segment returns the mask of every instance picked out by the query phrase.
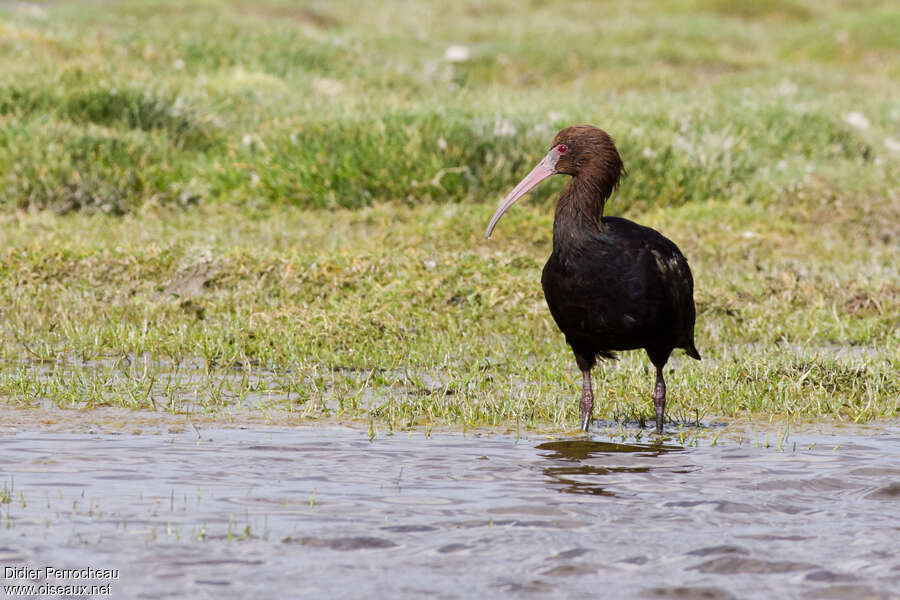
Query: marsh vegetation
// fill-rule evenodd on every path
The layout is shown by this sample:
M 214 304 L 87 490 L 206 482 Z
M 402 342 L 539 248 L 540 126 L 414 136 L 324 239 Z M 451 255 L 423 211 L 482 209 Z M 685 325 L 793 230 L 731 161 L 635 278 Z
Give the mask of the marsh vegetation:
M 457 2 L 449 6 L 399 2 L 259 3 L 68 3 L 0 5 L 0 180 L 3 190 L 0 220 L 0 396 L 9 407 L 125 407 L 232 421 L 253 417 L 280 423 L 326 418 L 384 428 L 568 428 L 576 422 L 579 375 L 543 301 L 538 278 L 551 244 L 552 202 L 562 182 L 548 183 L 505 217 L 503 229 L 488 243 L 481 235 L 498 199 L 541 157 L 557 129 L 578 121 L 600 125 L 615 137 L 629 174 L 606 210 L 657 228 L 681 247 L 695 271 L 699 363 L 679 359 L 670 377 L 669 415 L 682 424 L 710 416 L 863 421 L 900 416 L 900 12 L 892 2 L 696 2 L 582 3 Z M 634 352 L 596 371 L 596 417 L 621 424 L 652 415 L 646 359 Z

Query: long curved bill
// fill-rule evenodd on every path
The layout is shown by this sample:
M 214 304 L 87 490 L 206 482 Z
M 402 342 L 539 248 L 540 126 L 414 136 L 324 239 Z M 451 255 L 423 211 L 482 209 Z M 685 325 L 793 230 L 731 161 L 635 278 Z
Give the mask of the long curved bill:
M 556 164 L 559 158 L 559 154 L 554 147 L 526 177 L 522 179 L 519 183 L 500 204 L 497 210 L 493 216 L 486 230 L 485 237 L 489 239 L 493 230 L 506 210 L 521 197 L 546 178 L 556 173 Z

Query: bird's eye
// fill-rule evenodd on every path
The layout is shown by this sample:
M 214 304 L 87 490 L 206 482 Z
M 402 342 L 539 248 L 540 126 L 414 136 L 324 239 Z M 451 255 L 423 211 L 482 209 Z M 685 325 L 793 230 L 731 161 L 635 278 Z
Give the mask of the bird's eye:
M 564 144 L 561 144 L 557 146 L 557 150 L 559 154 L 564 154 L 568 151 L 568 147 Z

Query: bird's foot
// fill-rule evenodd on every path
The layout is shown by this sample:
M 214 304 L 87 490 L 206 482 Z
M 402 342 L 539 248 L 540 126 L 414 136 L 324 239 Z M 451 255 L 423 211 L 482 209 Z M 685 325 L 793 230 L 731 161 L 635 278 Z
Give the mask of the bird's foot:
M 591 386 L 590 369 L 590 365 L 583 365 L 580 361 L 578 365 L 582 367 L 583 382 L 582 393 L 580 401 L 580 405 L 582 417 L 581 422 L 581 429 L 585 432 L 589 432 L 593 406 L 593 394 Z
M 666 397 L 666 388 L 661 367 L 657 369 L 657 380 L 652 397 L 654 404 L 656 419 L 656 435 L 663 435 Z
M 583 395 L 581 399 L 580 406 L 582 415 L 581 424 L 581 429 L 586 432 L 589 431 L 592 417 L 593 399 L 592 395 Z
M 590 412 L 587 414 L 583 414 L 581 424 L 581 431 L 588 432 L 590 428 L 591 416 Z

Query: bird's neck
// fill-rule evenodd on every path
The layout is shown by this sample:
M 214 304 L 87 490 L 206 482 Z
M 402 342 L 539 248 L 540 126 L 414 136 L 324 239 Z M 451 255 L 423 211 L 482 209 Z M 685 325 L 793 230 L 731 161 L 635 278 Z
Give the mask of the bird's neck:
M 588 178 L 574 176 L 561 193 L 556 209 L 554 223 L 553 249 L 557 254 L 578 253 L 593 238 L 602 232 L 602 219 L 605 202 L 609 194 L 597 183 Z

